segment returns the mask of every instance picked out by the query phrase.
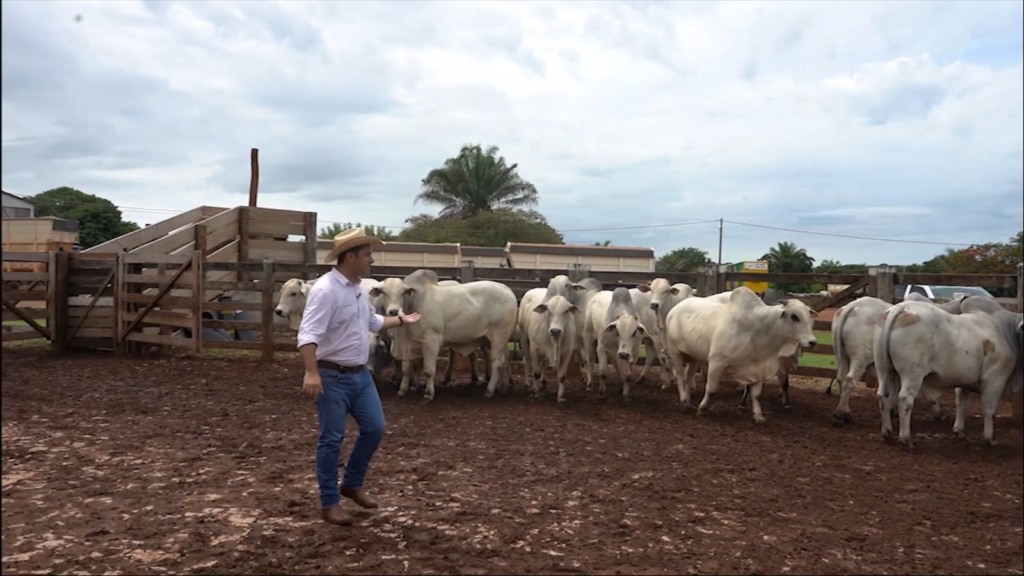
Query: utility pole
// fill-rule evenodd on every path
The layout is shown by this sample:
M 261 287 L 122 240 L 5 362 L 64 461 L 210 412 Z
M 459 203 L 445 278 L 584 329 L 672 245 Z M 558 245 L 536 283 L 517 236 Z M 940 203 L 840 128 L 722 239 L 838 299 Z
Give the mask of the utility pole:
M 719 232 L 718 255 L 718 270 L 721 271 L 722 261 L 722 253 L 723 237 L 724 219 L 720 217 L 719 224 Z

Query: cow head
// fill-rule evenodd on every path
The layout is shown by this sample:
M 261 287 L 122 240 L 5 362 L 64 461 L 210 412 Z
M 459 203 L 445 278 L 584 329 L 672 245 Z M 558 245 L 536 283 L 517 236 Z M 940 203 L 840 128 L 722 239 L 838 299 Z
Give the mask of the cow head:
M 654 311 L 659 313 L 659 315 L 664 315 L 677 303 L 694 295 L 695 291 L 689 285 L 682 283 L 678 283 L 670 285 L 667 279 L 663 278 L 657 278 L 650 284 L 651 300 L 649 306 Z
M 778 305 L 781 309 L 780 320 L 785 327 L 784 331 L 788 332 L 803 348 L 813 348 L 817 342 L 813 331 L 814 319 L 818 314 L 799 299 L 780 299 Z
M 297 331 L 302 320 L 302 314 L 306 309 L 306 299 L 313 284 L 300 278 L 291 278 L 281 285 L 281 291 L 274 309 L 274 314 L 288 320 L 288 326 Z
M 400 310 L 410 312 L 412 307 L 406 306 L 409 294 L 409 288 L 401 278 L 386 278 L 380 282 L 380 284 L 370 290 L 369 294 L 373 301 L 374 305 L 383 315 L 390 316 L 397 316 Z
M 546 322 L 549 334 L 553 340 L 558 341 L 571 328 L 575 329 L 575 322 L 574 315 L 579 312 L 579 308 L 570 302 L 562 295 L 555 295 L 545 302 L 534 307 L 533 311 L 538 314 L 542 314 L 546 315 Z
M 604 331 L 604 338 L 617 338 L 617 357 L 631 364 L 636 360 L 637 352 L 641 343 L 647 336 L 647 331 L 635 315 L 623 313 L 619 315 L 615 320 L 607 324 Z

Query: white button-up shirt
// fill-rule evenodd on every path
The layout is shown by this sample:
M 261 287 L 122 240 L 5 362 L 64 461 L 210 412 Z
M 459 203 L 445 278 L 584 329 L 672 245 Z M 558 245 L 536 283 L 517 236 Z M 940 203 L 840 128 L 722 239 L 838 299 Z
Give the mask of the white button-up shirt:
M 297 336 L 297 347 L 315 342 L 317 359 L 336 363 L 346 366 L 356 366 L 368 363 L 370 332 L 379 332 L 383 326 L 384 318 L 373 310 L 369 297 L 361 285 L 350 281 L 335 268 L 318 279 L 310 290 Z

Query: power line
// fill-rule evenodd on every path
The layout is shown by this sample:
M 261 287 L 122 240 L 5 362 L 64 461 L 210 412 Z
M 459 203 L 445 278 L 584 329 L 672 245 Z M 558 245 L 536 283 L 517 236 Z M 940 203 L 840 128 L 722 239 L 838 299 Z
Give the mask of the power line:
M 722 222 L 748 227 L 781 231 L 793 233 L 871 241 L 944 246 L 970 246 L 973 244 L 958 242 L 944 242 L 873 237 L 813 231 L 727 220 Z M 561 233 L 576 232 L 593 232 L 650 229 L 687 226 L 714 223 L 719 223 L 718 219 L 630 226 L 569 229 L 557 230 Z M 124 206 L 117 206 L 121 211 L 156 214 L 179 214 L 180 210 L 157 208 L 144 208 Z M 318 224 L 342 225 L 348 223 L 339 220 L 317 219 Z M 380 228 L 402 230 L 406 226 L 388 225 L 372 225 Z
M 870 237 L 810 231 L 763 225 L 733 221 L 729 220 L 723 222 L 744 226 L 790 232 L 795 233 L 844 238 L 875 241 L 904 243 L 936 245 L 943 246 L 971 246 L 971 244 L 963 243 L 910 240 Z
M 609 231 L 621 230 L 644 229 L 669 227 L 684 226 L 711 223 L 718 223 L 717 219 L 713 220 L 708 220 L 674 223 L 646 225 L 632 226 L 597 228 L 573 229 L 558 230 L 560 232 Z

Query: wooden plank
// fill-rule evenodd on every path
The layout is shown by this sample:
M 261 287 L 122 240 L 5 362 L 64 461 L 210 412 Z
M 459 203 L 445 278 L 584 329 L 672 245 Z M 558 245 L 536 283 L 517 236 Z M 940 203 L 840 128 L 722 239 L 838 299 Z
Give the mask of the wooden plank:
M 299 263 L 304 263 L 305 253 L 304 243 L 273 240 L 249 239 L 249 255 L 251 260 L 261 260 L 267 258 L 277 261 Z
M 263 304 L 260 302 L 203 302 L 203 311 L 261 311 Z
M 49 281 L 49 272 L 25 272 L 11 271 L 2 273 L 2 280 L 5 282 L 22 281 L 20 282 Z
M 239 211 L 237 207 L 230 210 L 225 211 L 213 217 L 206 219 L 200 223 L 207 227 L 206 240 L 208 248 L 215 249 L 232 239 L 237 238 L 238 232 Z
M 177 308 L 186 309 L 191 307 L 192 303 L 192 296 L 178 296 L 164 295 L 162 303 L 173 308 Z M 153 299 L 152 295 L 132 293 L 130 294 L 125 294 L 121 297 L 123 302 L 137 304 L 144 304 L 148 303 Z
M 152 309 L 154 310 L 135 312 L 131 311 L 124 313 L 124 320 L 127 322 L 132 322 L 132 329 L 140 325 L 148 324 L 151 325 L 162 325 L 193 329 L 195 324 L 191 312 L 160 310 Z
M 202 328 L 233 330 L 253 330 L 255 331 L 262 330 L 262 322 L 252 321 L 230 320 L 202 319 Z
M 124 253 L 122 258 L 126 264 L 141 264 L 154 267 L 159 264 L 177 264 L 183 266 L 191 262 L 191 254 L 181 254 L 177 255 L 161 254 Z
M 305 212 L 261 207 L 248 207 L 249 217 L 254 220 L 270 221 L 275 222 L 293 222 L 304 223 Z
M 44 336 L 45 338 L 50 339 L 51 337 L 49 330 L 39 324 L 32 318 L 25 314 L 10 301 L 8 300 L 6 296 L 2 296 L 2 302 L 3 306 L 15 314 L 29 326 Z
M 33 252 L 2 251 L 2 262 L 32 262 L 49 263 L 49 253 Z
M 728 282 L 744 281 L 749 282 L 769 282 L 783 284 L 851 284 L 865 277 L 865 274 L 826 274 L 804 273 L 767 273 L 735 272 L 725 272 L 720 274 Z
M 121 284 L 127 284 L 141 286 L 151 286 L 160 285 L 164 283 L 171 275 L 141 274 L 125 274 Z M 191 283 L 190 279 L 176 282 L 176 288 L 191 290 Z M 177 269 L 176 273 L 189 269 L 186 267 Z
M 86 254 L 99 252 L 112 253 L 131 251 L 139 247 L 163 237 L 183 227 L 196 222 L 205 218 L 204 213 L 204 207 L 198 207 L 152 225 L 145 227 L 123 236 L 113 239 L 91 248 L 82 251 L 81 254 Z
M 85 319 L 93 309 L 104 291 L 113 279 L 116 272 L 115 270 L 111 270 L 99 289 L 92 294 L 92 299 L 81 318 L 77 322 L 71 330 L 69 338 L 74 338 L 77 332 L 83 325 Z
M 19 307 L 19 311 L 33 319 L 37 320 L 42 319 L 48 319 L 49 315 L 49 311 L 48 308 L 31 308 Z M 2 321 L 20 320 L 22 317 L 16 314 L 12 311 L 6 308 L 2 308 Z
M 115 331 L 112 326 L 87 326 L 80 329 L 75 339 L 69 340 L 69 348 L 71 347 L 70 342 L 74 340 L 87 339 L 103 339 L 112 341 L 114 337 Z
M 130 322 L 129 326 L 120 334 L 120 339 L 124 341 L 124 335 L 130 334 L 135 327 L 143 317 L 152 310 L 155 305 L 159 302 L 160 298 L 168 292 L 174 284 L 184 273 L 188 267 L 182 267 L 166 284 L 162 285 L 159 292 L 153 300 L 147 305 L 140 314 L 131 319 L 127 318 L 123 320 Z
M 21 341 L 27 340 L 44 339 L 45 337 L 37 331 L 33 329 L 22 329 L 24 330 L 12 331 L 3 330 L 2 335 L 2 342 Z
M 306 212 L 304 221 L 305 235 L 304 243 L 305 253 L 305 263 L 310 264 L 317 264 L 317 245 L 318 241 L 317 220 L 317 214 L 314 212 Z M 311 273 L 307 272 L 303 274 L 303 278 L 308 280 L 314 277 Z
M 202 345 L 201 331 L 202 327 L 202 314 L 204 285 L 203 266 L 203 260 L 205 253 L 205 227 L 197 227 L 197 244 L 201 244 L 193 255 L 192 265 L 193 286 L 191 314 L 192 332 L 195 336 L 193 340 L 193 351 L 197 353 L 201 351 Z M 203 234 L 201 243 L 199 234 Z
M 287 236 L 294 235 L 305 235 L 304 222 L 291 222 L 271 221 L 255 218 L 250 219 L 249 229 L 250 237 L 261 235 Z
M 125 335 L 124 340 L 130 342 L 134 342 L 183 347 L 192 347 L 192 338 L 186 337 L 182 335 L 170 335 L 150 334 L 138 332 L 133 332 Z
M 33 301 L 45 301 L 49 300 L 50 293 L 49 290 L 31 290 L 29 291 L 13 291 L 5 292 L 4 295 L 6 299 L 12 302 Z
M 207 290 L 226 292 L 227 291 L 261 291 L 262 289 L 260 284 L 255 281 L 242 282 L 222 281 L 206 281 L 205 286 Z

